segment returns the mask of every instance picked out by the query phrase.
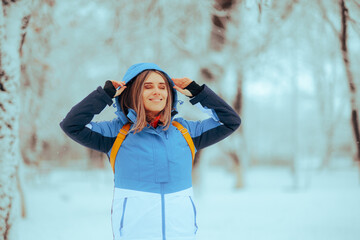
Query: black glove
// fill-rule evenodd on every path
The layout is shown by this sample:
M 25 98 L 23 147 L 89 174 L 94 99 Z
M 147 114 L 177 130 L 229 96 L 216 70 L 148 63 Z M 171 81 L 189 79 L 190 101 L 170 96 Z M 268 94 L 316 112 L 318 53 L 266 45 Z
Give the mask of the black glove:
M 192 81 L 189 85 L 184 88 L 186 89 L 193 95 L 190 97 L 195 97 L 197 95 L 204 89 L 204 85 L 200 86 L 194 81 Z
M 116 89 L 115 88 L 110 80 L 107 80 L 105 83 L 104 88 L 103 86 L 104 91 L 108 94 L 108 96 L 112 98 L 114 97 L 116 93 Z

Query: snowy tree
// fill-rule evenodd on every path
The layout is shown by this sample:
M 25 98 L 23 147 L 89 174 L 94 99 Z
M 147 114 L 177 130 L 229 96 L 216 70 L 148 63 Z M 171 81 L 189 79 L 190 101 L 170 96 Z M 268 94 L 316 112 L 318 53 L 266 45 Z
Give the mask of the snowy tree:
M 99 159 L 97 155 L 87 152 L 62 134 L 57 125 L 72 105 L 109 78 L 120 80 L 126 70 L 132 63 L 148 61 L 156 62 L 174 77 L 186 75 L 201 83 L 205 82 L 235 108 L 244 119 L 244 123 L 238 131 L 227 139 L 215 146 L 220 158 L 233 159 L 221 162 L 234 168 L 234 163 L 243 169 L 248 164 L 273 164 L 277 161 L 296 172 L 297 160 L 301 154 L 315 155 L 314 151 L 333 151 L 340 148 L 339 143 L 341 138 L 344 155 L 349 155 L 350 138 L 345 135 L 337 136 L 341 129 L 338 119 L 349 125 L 347 108 L 333 109 L 339 98 L 347 107 L 350 103 L 348 87 L 339 38 L 341 21 L 339 0 L 327 2 L 323 1 L 224 0 L 180 1 L 155 0 L 149 1 L 88 1 L 82 0 L 69 2 L 49 0 L 40 0 L 32 14 L 27 36 L 27 41 L 23 48 L 22 67 L 22 95 L 24 112 L 31 112 L 37 115 L 36 119 L 24 113 L 22 117 L 31 127 L 21 125 L 23 152 L 29 162 L 39 162 L 43 160 L 62 160 L 58 164 L 73 163 L 75 159 Z M 360 61 L 356 57 L 352 29 L 356 24 L 358 4 L 353 0 L 344 1 L 350 12 L 348 18 L 348 52 L 355 85 L 359 71 L 355 66 Z M 186 102 L 178 108 L 181 115 L 188 119 L 204 117 L 199 114 L 194 115 L 192 109 Z M 114 117 L 114 108 L 106 108 L 95 120 L 108 120 Z M 249 87 L 257 85 L 268 92 L 267 96 L 249 93 Z M 305 94 L 300 85 L 316 84 L 314 92 Z M 319 9 L 319 2 L 325 6 L 327 21 Z M 335 34 L 324 20 L 335 24 Z M 320 157 L 328 160 L 328 154 Z M 311 128 L 318 132 L 312 134 Z M 239 180 L 242 172 L 238 171 Z M 53 111 L 55 105 L 58 111 Z
M 20 84 L 20 60 L 22 53 L 22 47 L 26 38 L 26 30 L 31 17 L 28 12 L 30 1 L 3 0 L 0 6 L 0 107 L 1 111 L 0 120 L 0 150 L 1 154 L 0 163 L 0 240 L 11 239 L 12 228 L 16 214 L 15 199 L 17 195 L 17 175 L 18 167 L 21 157 L 19 146 L 19 132 Z
M 234 0 L 214 0 L 211 19 L 212 27 L 207 46 L 206 61 L 202 61 L 202 65 L 199 70 L 201 78 L 209 85 L 218 90 L 219 94 L 228 102 L 233 105 L 234 109 L 241 115 L 242 110 L 243 70 L 240 64 L 239 54 L 232 54 L 238 50 L 238 44 L 228 44 L 234 42 L 232 38 L 234 34 L 229 33 L 229 26 L 237 9 L 242 4 L 238 1 Z M 230 170 L 235 172 L 235 188 L 241 188 L 244 186 L 242 161 L 246 151 L 243 144 L 241 144 L 242 132 L 242 128 L 228 138 L 218 144 L 221 151 L 219 159 Z M 238 32 L 238 25 L 235 29 L 230 29 Z
M 349 87 L 351 112 L 351 124 L 353 131 L 354 142 L 356 147 L 356 154 L 355 159 L 360 162 L 360 140 L 359 117 L 358 98 L 358 93 L 357 84 L 353 75 L 352 66 L 351 68 L 350 59 L 348 45 L 348 23 L 351 18 L 350 17 L 348 8 L 345 3 L 345 0 L 340 0 L 339 3 L 340 7 L 341 23 L 341 32 L 340 36 L 341 48 L 342 55 L 345 69 L 347 82 Z M 359 9 L 360 7 L 358 4 L 357 6 Z
M 332 29 L 332 33 L 338 41 L 337 46 L 340 51 L 343 64 L 345 78 L 348 89 L 348 96 L 350 109 L 350 114 L 349 118 L 353 136 L 353 140 L 355 148 L 354 160 L 360 161 L 360 132 L 359 105 L 360 101 L 359 97 L 358 88 L 360 84 L 354 73 L 355 69 L 352 65 L 352 59 L 356 60 L 353 55 L 356 49 L 351 49 L 350 43 L 354 40 L 349 36 L 349 32 L 354 31 L 358 39 L 360 34 L 359 27 L 359 22 L 354 20 L 360 9 L 360 5 L 358 2 L 350 0 L 349 1 L 343 0 L 333 1 L 328 4 L 323 3 L 321 0 L 316 1 L 321 9 L 321 14 L 324 22 Z M 323 160 L 323 165 L 326 165 L 330 154 L 328 150 L 327 157 Z M 330 140 L 329 148 L 330 150 L 332 144 Z M 332 130 L 330 130 L 330 136 L 332 136 Z
M 48 109 L 44 109 L 43 104 L 47 97 L 48 92 L 46 86 L 54 81 L 47 81 L 51 78 L 52 70 L 48 62 L 49 55 L 52 47 L 50 43 L 52 32 L 57 30 L 53 18 L 53 9 L 55 2 L 51 0 L 38 0 L 33 5 L 31 12 L 31 20 L 27 32 L 27 41 L 24 45 L 22 53 L 21 64 L 21 111 L 20 115 L 22 120 L 29 123 L 20 125 L 20 131 L 22 132 L 20 144 L 23 159 L 26 164 L 31 164 L 38 165 L 41 159 L 41 155 L 48 144 L 48 138 L 40 136 L 49 129 L 43 128 L 49 119 L 42 117 L 43 114 L 48 115 Z M 34 115 L 40 117 L 34 119 Z
M 42 107 L 48 92 L 45 87 L 53 82 L 46 80 L 51 79 L 51 70 L 47 58 L 49 57 L 51 46 L 49 41 L 51 38 L 51 33 L 57 29 L 54 23 L 52 10 L 55 3 L 51 0 L 38 0 L 33 5 L 31 12 L 31 20 L 27 32 L 27 40 L 23 48 L 21 63 L 21 114 L 20 112 L 21 119 L 25 120 L 28 124 L 24 125 L 20 125 L 21 137 L 20 143 L 22 156 L 26 164 L 39 164 L 41 154 L 47 145 L 47 138 L 41 137 L 41 134 L 49 129 L 41 130 L 46 124 L 47 119 L 41 116 L 44 111 L 47 115 L 49 110 Z M 32 116 L 39 116 L 37 119 Z M 29 112 L 33 113 L 30 116 Z

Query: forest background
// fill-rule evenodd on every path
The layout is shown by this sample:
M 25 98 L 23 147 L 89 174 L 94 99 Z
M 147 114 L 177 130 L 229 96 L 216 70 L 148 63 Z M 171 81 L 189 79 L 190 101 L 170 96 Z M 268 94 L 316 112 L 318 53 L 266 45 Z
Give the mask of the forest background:
M 17 199 L 24 204 L 23 215 L 27 215 L 21 182 L 30 182 L 57 169 L 104 169 L 110 171 L 106 156 L 86 149 L 65 136 L 58 124 L 73 106 L 108 79 L 121 80 L 128 66 L 140 62 L 155 62 L 173 77 L 189 77 L 201 84 L 207 84 L 235 108 L 242 118 L 242 124 L 239 130 L 229 138 L 218 144 L 198 153 L 196 167 L 194 171 L 194 184 L 199 186 L 207 169 L 214 167 L 224 169 L 233 179 L 232 186 L 236 189 L 247 189 L 251 184 L 246 174 L 252 169 L 265 166 L 274 169 L 287 169 L 289 176 L 287 184 L 295 190 L 311 185 L 311 177 L 326 170 L 350 169 L 359 171 L 360 155 L 359 115 L 360 95 L 360 2 L 356 0 L 293 0 L 235 0 L 167 1 L 163 0 L 135 1 L 86 1 L 32 0 L 12 1 L 2 0 L 0 21 L 1 58 L 0 91 L 0 149 L 1 153 L 0 238 L 9 234 L 15 214 L 13 209 Z M 179 106 L 180 114 L 186 118 L 196 120 L 202 119 L 206 116 L 196 113 L 185 97 L 179 97 L 185 103 Z M 114 107 L 109 107 L 94 120 L 109 120 L 115 118 Z

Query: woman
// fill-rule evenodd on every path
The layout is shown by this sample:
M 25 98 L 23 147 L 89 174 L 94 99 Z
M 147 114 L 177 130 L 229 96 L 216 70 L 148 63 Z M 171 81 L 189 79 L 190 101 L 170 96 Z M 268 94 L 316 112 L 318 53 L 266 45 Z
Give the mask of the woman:
M 106 81 L 104 88 L 99 87 L 79 103 L 72 108 L 60 125 L 66 134 L 74 140 L 87 147 L 106 153 L 110 158 L 114 172 L 114 192 L 112 208 L 112 222 L 114 239 L 184 240 L 195 239 L 197 229 L 196 216 L 196 210 L 193 199 L 191 172 L 194 151 L 190 146 L 195 146 L 195 151 L 215 143 L 227 137 L 239 127 L 241 120 L 234 110 L 205 85 L 200 86 L 188 78 L 172 79 L 154 63 L 140 63 L 130 67 L 126 73 L 122 82 L 112 81 Z M 190 102 L 210 113 L 211 118 L 201 121 L 189 121 L 182 118 L 176 118 L 177 91 L 191 98 Z M 99 114 L 106 106 L 113 103 L 112 98 L 115 98 L 117 116 L 113 121 L 91 122 L 95 114 Z M 125 126 L 130 126 L 130 131 L 124 130 Z

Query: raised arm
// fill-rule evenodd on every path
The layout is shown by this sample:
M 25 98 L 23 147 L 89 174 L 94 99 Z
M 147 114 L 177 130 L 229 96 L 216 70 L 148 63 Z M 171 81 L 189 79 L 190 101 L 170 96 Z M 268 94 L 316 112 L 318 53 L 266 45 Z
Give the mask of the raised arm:
M 201 149 L 218 142 L 225 138 L 235 131 L 241 125 L 241 120 L 238 114 L 234 111 L 235 110 L 209 88 L 205 85 L 197 87 L 192 86 L 198 91 L 195 96 L 189 102 L 197 106 L 204 111 L 208 112 L 212 117 L 202 121 L 189 121 L 182 119 L 175 119 L 184 125 L 189 131 L 197 150 Z M 176 79 L 172 79 L 177 86 L 176 89 L 181 92 L 178 88 L 180 88 L 184 91 L 182 93 L 190 97 L 194 95 L 191 93 L 195 91 L 186 87 L 195 84 L 191 81 L 190 83 L 181 85 L 176 83 Z
M 109 85 L 113 83 L 108 80 L 103 88 L 99 87 L 80 102 L 73 107 L 60 124 L 60 126 L 67 135 L 75 141 L 87 147 L 106 153 L 110 150 L 116 138 L 117 133 L 114 132 L 115 126 L 119 124 L 115 121 L 95 123 L 91 121 L 96 114 L 98 114 L 108 105 L 110 106 L 113 102 L 110 96 L 113 95 L 113 97 L 118 96 L 126 87 L 124 83 L 117 82 L 113 84 L 122 87 L 118 90 L 110 91 Z

